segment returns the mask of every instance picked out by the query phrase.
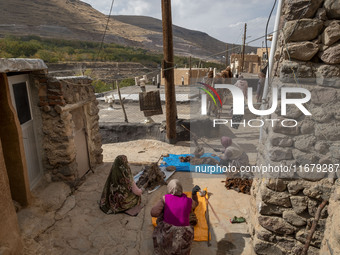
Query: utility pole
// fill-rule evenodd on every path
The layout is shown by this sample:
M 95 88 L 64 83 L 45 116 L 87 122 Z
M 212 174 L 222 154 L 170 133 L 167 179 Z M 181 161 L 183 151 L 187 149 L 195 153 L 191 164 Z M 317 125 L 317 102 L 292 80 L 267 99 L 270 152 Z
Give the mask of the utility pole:
M 163 50 L 164 54 L 163 67 L 163 74 L 165 79 L 166 117 L 166 130 L 168 142 L 172 144 L 176 142 L 176 120 L 177 116 L 176 101 L 175 89 L 174 80 L 174 65 L 173 42 L 172 23 L 171 4 L 171 0 L 162 0 L 162 14 L 163 36 Z
M 228 44 L 226 44 L 226 51 L 225 55 L 226 67 L 227 68 L 229 64 L 229 59 L 228 54 L 229 56 L 228 51 Z
M 189 79 L 189 86 L 191 83 L 191 77 L 192 63 L 192 59 L 190 55 L 189 60 L 189 75 L 188 73 Z
M 119 84 L 117 80 L 116 81 L 117 92 L 119 97 L 120 102 L 123 112 L 126 124 L 127 122 L 128 124 L 128 120 L 126 112 L 123 101 L 121 97 L 121 94 Z M 113 86 L 114 88 L 114 85 Z
M 246 35 L 247 27 L 247 23 L 245 23 L 244 30 L 243 42 L 242 51 L 242 59 L 241 72 L 245 71 L 244 70 L 244 61 L 245 49 Z

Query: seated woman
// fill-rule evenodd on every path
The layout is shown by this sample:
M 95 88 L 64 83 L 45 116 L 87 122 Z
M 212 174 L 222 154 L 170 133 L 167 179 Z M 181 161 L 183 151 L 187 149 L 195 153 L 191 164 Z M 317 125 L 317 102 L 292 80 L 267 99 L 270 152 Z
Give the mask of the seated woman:
M 249 165 L 249 159 L 247 155 L 243 150 L 237 143 L 233 142 L 231 138 L 224 135 L 221 139 L 221 144 L 225 148 L 221 150 L 222 154 L 220 157 L 221 158 L 220 165 L 229 166 L 234 166 L 238 168 L 242 166 L 245 166 Z
M 192 242 L 194 237 L 194 231 L 193 226 L 190 225 L 190 213 L 198 204 L 197 192 L 201 189 L 196 185 L 192 191 L 192 199 L 188 198 L 183 192 L 183 188 L 179 180 L 175 179 L 170 181 L 167 187 L 167 195 L 163 196 L 156 205 L 151 209 L 151 217 L 158 217 L 157 221 L 157 225 L 153 232 L 154 254 L 157 255 L 185 255 L 190 254 Z
M 101 197 L 100 204 L 100 208 L 104 213 L 109 214 L 115 214 L 121 212 L 126 212 L 131 215 L 136 215 L 140 211 L 139 206 L 141 200 L 142 190 L 137 187 L 132 175 L 131 170 L 128 164 L 127 158 L 125 155 L 117 156 L 112 166 L 111 170 L 104 187 Z

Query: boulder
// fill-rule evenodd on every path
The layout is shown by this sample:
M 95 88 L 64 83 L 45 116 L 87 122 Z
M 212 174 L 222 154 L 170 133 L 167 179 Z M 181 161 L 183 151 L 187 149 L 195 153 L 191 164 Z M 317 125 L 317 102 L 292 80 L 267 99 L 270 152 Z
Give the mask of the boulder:
M 273 254 L 278 255 L 282 255 L 287 254 L 281 250 L 278 246 L 276 246 L 272 243 L 261 240 L 257 238 L 254 238 L 253 243 L 254 250 L 256 254 L 262 255 Z
M 273 161 L 279 162 L 283 160 L 289 160 L 293 158 L 292 152 L 291 149 L 284 148 L 278 147 L 272 148 L 269 153 L 269 158 Z
M 323 1 L 324 0 L 315 0 L 311 1 L 307 0 L 293 0 L 288 2 L 287 6 L 284 11 L 287 20 L 293 20 L 301 18 L 312 18 L 318 10 Z
M 310 184 L 308 183 L 310 182 L 307 182 L 303 180 L 295 180 L 297 181 L 292 181 L 287 184 L 288 192 L 291 194 L 295 195 L 299 193 L 301 191 Z
M 303 115 L 303 114 L 300 109 L 295 106 L 296 105 L 290 105 L 290 104 L 286 106 L 286 113 L 285 118 L 292 119 L 297 119 Z
M 323 233 L 319 231 L 315 231 L 311 240 L 311 245 L 320 248 L 323 237 Z M 309 233 L 309 231 L 302 229 L 296 233 L 296 239 L 302 243 L 305 243 L 308 235 Z
M 269 242 L 273 242 L 275 241 L 275 237 L 272 232 L 264 228 L 260 225 L 258 224 L 256 227 L 256 237 L 261 240 Z
M 332 88 L 322 88 L 320 89 L 315 89 L 311 91 L 311 102 L 314 104 L 321 105 L 319 104 L 324 104 L 338 100 L 337 99 L 336 94 L 336 90 Z
M 287 185 L 282 179 L 276 178 L 278 179 L 266 179 L 265 183 L 267 187 L 268 188 L 274 191 L 282 192 L 286 190 L 287 189 Z
M 328 48 L 324 51 L 319 52 L 319 56 L 322 61 L 327 64 L 340 64 L 340 43 L 336 43 Z
M 296 246 L 291 250 L 291 254 L 297 255 L 301 254 L 303 249 L 305 245 L 298 241 Z M 320 255 L 325 253 L 320 253 L 320 250 L 319 249 L 312 246 L 309 246 L 308 251 L 308 255 Z M 328 253 L 328 250 L 327 251 Z
M 304 165 L 316 163 L 318 162 L 318 159 L 316 155 L 312 153 L 306 153 L 296 149 L 292 149 L 293 155 L 296 160 L 300 165 Z
M 290 252 L 295 246 L 297 242 L 295 239 L 290 237 L 276 236 L 276 245 L 277 245 L 287 253 L 285 254 L 289 254 Z
M 306 225 L 307 223 L 306 219 L 296 214 L 295 211 L 291 210 L 288 210 L 283 212 L 283 219 L 294 226 L 301 227 Z
M 315 43 L 310 42 L 306 42 L 288 43 L 288 44 L 285 50 L 285 58 L 288 59 L 294 59 L 302 61 L 308 61 L 312 59 L 316 54 L 319 50 L 319 45 Z
M 302 80 L 305 84 L 315 83 L 315 76 L 312 68 L 304 62 L 297 62 L 285 60 L 282 64 L 280 70 L 280 81 L 284 83 L 295 83 L 296 81 L 296 77 L 299 77 L 299 80 Z
M 337 22 L 331 22 L 324 31 L 322 35 L 322 43 L 325 45 L 330 46 L 332 45 L 340 39 L 340 26 L 339 22 L 335 21 Z
M 284 27 L 284 31 L 283 31 L 286 42 L 294 42 L 309 41 L 313 40 L 318 37 L 320 33 L 323 28 L 323 21 L 316 19 L 303 19 L 299 20 L 287 21 Z
M 290 198 L 293 209 L 296 214 L 300 214 L 304 212 L 307 208 L 308 204 L 308 199 L 304 196 L 291 196 Z
M 304 135 L 302 136 L 297 136 L 295 139 L 295 143 L 294 143 L 296 148 L 302 151 L 307 152 L 311 151 L 311 149 L 314 145 L 316 141 L 316 138 L 314 136 L 308 135 Z
M 340 144 L 338 143 L 334 143 L 336 144 L 332 144 L 329 149 L 330 149 L 331 156 L 336 159 L 339 160 L 340 158 Z
M 273 146 L 286 147 L 290 147 L 292 146 L 294 142 L 293 139 L 288 136 L 278 134 L 274 133 L 269 137 L 272 147 Z
M 310 198 L 316 199 L 321 201 L 324 200 L 329 200 L 331 193 L 332 193 L 333 181 L 332 181 L 328 179 L 324 179 L 319 182 L 315 183 L 311 183 L 308 187 L 303 190 L 304 195 L 308 196 Z
M 325 0 L 324 7 L 326 11 L 328 18 L 333 19 L 340 19 L 340 0 Z
M 335 66 L 329 65 L 320 65 L 316 70 L 316 83 L 321 86 L 325 86 L 332 87 L 340 88 L 340 81 L 338 77 L 340 76 L 340 67 L 339 65 Z M 324 102 L 329 102 L 329 100 L 325 100 Z
M 325 21 L 327 20 L 327 16 L 326 11 L 324 8 L 319 8 L 317 11 L 316 16 L 315 14 L 315 18 L 319 19 L 320 20 Z
M 288 192 L 279 192 L 273 191 L 264 186 L 261 189 L 261 197 L 262 201 L 269 204 L 276 205 L 288 208 L 291 207 L 290 197 Z
M 319 163 L 319 164 L 323 165 L 324 164 L 329 165 L 333 163 L 333 161 L 331 155 L 325 155 L 325 156 L 320 158 Z M 333 171 L 329 171 L 328 175 L 330 176 L 332 175 L 334 171 L 332 172 Z M 335 169 L 334 167 L 333 169 Z
M 260 213 L 262 215 L 273 216 L 273 215 L 277 216 L 281 216 L 282 214 L 286 209 L 287 208 L 275 205 L 269 204 L 262 202 L 258 205 L 259 214 Z
M 316 108 L 312 108 L 310 111 L 312 114 L 314 120 L 321 123 L 329 122 L 331 121 L 333 117 L 333 113 L 331 112 L 327 109 L 324 108 L 326 107 L 314 107 Z
M 268 230 L 273 232 L 277 234 L 286 235 L 293 234 L 296 230 L 296 228 L 290 224 L 288 223 L 283 219 L 279 217 L 263 216 L 259 216 L 259 222 L 261 226 Z
M 298 126 L 294 127 L 286 127 L 281 125 L 282 118 L 281 120 L 274 123 L 273 128 L 273 132 L 276 133 L 291 135 L 297 135 L 299 134 L 299 130 Z M 287 121 L 286 120 L 285 125 L 289 125 L 293 126 L 294 124 L 291 120 L 289 124 L 289 121 Z
M 334 141 L 338 141 L 338 140 L 340 136 L 340 129 L 339 127 L 335 125 L 330 125 L 329 123 L 325 123 L 323 124 L 319 124 L 315 126 L 315 136 L 316 136 L 318 140 Z
M 327 154 L 329 151 L 329 147 L 328 143 L 324 141 L 319 141 L 321 142 L 317 142 L 315 145 L 315 148 L 316 152 L 320 153 L 321 154 Z
M 301 124 L 300 128 L 301 132 L 301 134 L 306 135 L 306 134 L 310 134 L 314 133 L 314 122 L 310 120 L 306 119 L 308 120 L 305 119 Z
M 314 218 L 319 205 L 321 202 L 314 199 L 308 199 L 308 213 Z M 327 204 L 323 210 L 322 210 L 321 214 L 321 218 L 324 219 L 328 216 L 328 206 Z M 319 223 L 318 226 L 320 225 Z M 311 220 L 312 222 L 312 219 Z M 318 227 L 317 228 L 318 230 Z

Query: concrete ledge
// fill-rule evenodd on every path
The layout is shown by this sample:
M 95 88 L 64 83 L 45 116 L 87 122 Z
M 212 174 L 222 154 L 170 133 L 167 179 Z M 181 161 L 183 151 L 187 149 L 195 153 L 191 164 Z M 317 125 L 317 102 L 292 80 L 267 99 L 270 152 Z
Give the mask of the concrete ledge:
M 14 58 L 10 58 L 6 59 L 4 58 L 0 58 L 0 73 L 18 72 L 29 71 L 33 71 L 46 70 L 48 69 L 43 60 L 39 59 L 34 59 Z
M 153 123 L 149 124 L 137 123 L 115 123 L 107 122 L 103 123 L 100 123 L 100 131 L 102 138 L 102 144 L 125 142 L 141 139 L 152 139 L 161 141 L 168 142 L 166 136 L 166 127 L 165 122 L 161 123 Z M 182 127 L 182 125 L 194 132 L 198 137 L 215 138 L 219 138 L 223 136 L 228 136 L 232 138 L 236 137 L 228 127 L 224 125 L 220 125 L 215 128 L 212 128 L 212 120 L 208 118 L 201 118 L 203 119 L 187 120 L 177 120 L 176 125 L 176 130 L 177 136 L 176 141 L 190 141 L 191 136 L 190 132 Z

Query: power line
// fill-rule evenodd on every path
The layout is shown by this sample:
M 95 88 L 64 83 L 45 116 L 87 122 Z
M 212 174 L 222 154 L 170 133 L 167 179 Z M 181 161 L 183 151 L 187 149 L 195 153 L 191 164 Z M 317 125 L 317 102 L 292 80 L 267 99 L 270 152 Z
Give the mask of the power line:
M 277 0 L 275 0 L 272 8 L 267 21 L 265 31 L 265 36 L 267 39 L 268 33 L 268 26 L 273 12 L 277 2 Z M 267 59 L 269 59 L 268 43 L 266 38 L 265 43 L 266 49 Z M 269 70 L 269 62 L 267 66 L 267 71 L 270 77 L 270 71 L 272 70 Z
M 112 1 L 109 14 L 107 20 L 106 26 L 104 31 L 102 39 L 99 50 L 97 56 L 96 61 L 99 57 L 99 55 L 103 47 L 104 41 L 108 27 L 110 18 L 112 12 L 114 1 L 115 0 L 112 0 Z
M 280 30 L 276 30 L 278 31 L 274 31 L 267 34 L 268 35 L 261 36 L 250 41 L 246 43 L 247 46 L 251 43 L 259 40 L 263 38 L 266 38 L 267 36 L 279 31 L 282 31 Z M 203 60 L 204 60 L 209 58 L 215 56 L 225 53 L 226 52 L 225 50 L 205 57 L 203 58 L 200 59 Z M 228 48 L 228 52 L 229 52 L 235 49 L 239 49 L 240 46 L 236 46 L 234 47 L 233 47 L 229 49 Z

